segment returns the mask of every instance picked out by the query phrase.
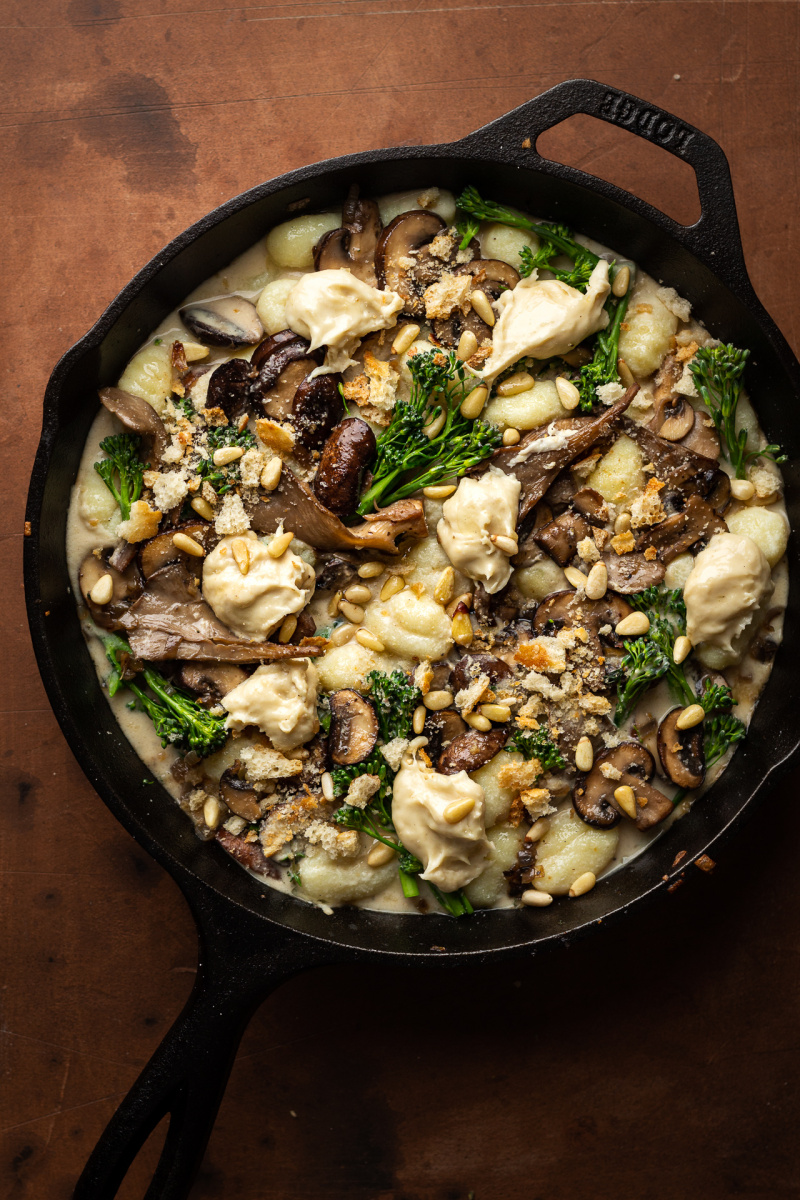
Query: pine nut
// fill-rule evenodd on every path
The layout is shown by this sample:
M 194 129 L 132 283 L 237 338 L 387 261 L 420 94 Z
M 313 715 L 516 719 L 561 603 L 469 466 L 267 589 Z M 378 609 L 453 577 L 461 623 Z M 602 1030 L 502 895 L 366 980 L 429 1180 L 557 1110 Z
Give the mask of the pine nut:
M 266 491 L 271 492 L 277 487 L 281 476 L 283 463 L 281 458 L 276 455 L 268 461 L 262 470 L 260 478 L 261 487 Z
M 412 323 L 403 326 L 396 335 L 391 348 L 393 353 L 398 355 L 403 353 L 413 344 L 420 332 L 420 325 Z
M 403 577 L 399 575 L 391 575 L 385 582 L 382 587 L 379 594 L 381 601 L 386 601 L 403 590 L 405 586 L 405 581 Z
M 528 372 L 519 372 L 510 376 L 496 386 L 495 391 L 498 396 L 507 397 L 518 395 L 530 390 L 534 387 L 535 379 Z
M 472 712 L 474 713 L 463 714 L 464 721 L 472 728 L 481 732 L 489 732 L 492 726 L 490 720 L 481 714 Z
M 412 724 L 413 732 L 419 737 L 423 732 L 427 711 L 423 703 L 415 709 L 412 720 Z
M 460 337 L 456 352 L 458 358 L 463 361 L 469 359 L 478 350 L 478 343 L 477 338 L 471 330 L 464 330 Z
M 203 806 L 203 819 L 206 825 L 209 829 L 214 830 L 219 826 L 222 814 L 220 803 L 215 797 L 208 797 Z
M 488 395 L 488 388 L 483 385 L 479 385 L 472 390 L 463 401 L 460 407 L 461 415 L 469 419 L 474 419 L 478 417 L 482 411 L 486 402 Z
M 106 605 L 112 599 L 114 587 L 113 577 L 109 572 L 100 577 L 89 592 L 89 597 L 93 603 L 99 606 Z
M 334 784 L 332 775 L 327 771 L 322 774 L 320 782 L 322 793 L 325 800 L 330 801 L 334 799 Z
M 627 292 L 629 288 L 631 275 L 630 269 L 627 265 L 623 265 L 615 274 L 611 287 L 611 291 L 614 296 L 619 298 L 624 296 Z
M 488 297 L 482 290 L 476 289 L 471 293 L 469 298 L 472 308 L 481 320 L 490 327 L 494 326 L 496 321 L 496 317 Z
M 205 553 L 205 549 L 198 541 L 184 533 L 179 531 L 172 535 L 173 545 L 178 549 L 194 557 L 204 557 Z
M 606 564 L 602 560 L 593 565 L 587 578 L 586 587 L 586 594 L 589 599 L 598 600 L 605 596 L 608 584 L 608 576 Z
M 423 705 L 429 711 L 441 711 L 452 705 L 453 701 L 453 693 L 448 690 L 434 690 L 428 692 L 423 699 Z
M 496 547 L 503 553 L 510 557 L 517 554 L 519 549 L 517 539 L 503 535 L 492 535 L 491 540 Z
M 339 589 L 330 599 L 327 606 L 327 612 L 330 617 L 336 617 L 339 612 L 340 603 L 342 598 L 342 593 Z
M 241 574 L 244 576 L 248 574 L 250 565 L 250 555 L 248 543 L 244 538 L 238 538 L 231 544 L 231 551 L 235 562 Z
M 650 622 L 648 617 L 643 613 L 635 611 L 631 613 L 620 621 L 615 627 L 615 633 L 621 636 L 641 636 L 647 633 L 650 627 Z
M 378 562 L 368 562 L 361 565 L 358 569 L 357 573 L 360 578 L 375 578 L 384 572 L 385 568 L 384 565 Z
M 445 424 L 446 418 L 446 412 L 440 408 L 438 413 L 428 424 L 424 426 L 423 431 L 428 439 L 432 439 L 437 436 Z
M 564 573 L 569 583 L 575 588 L 585 588 L 588 578 L 584 573 L 573 567 L 565 567 Z
M 750 500 L 753 496 L 755 492 L 755 488 L 751 481 L 742 479 L 732 479 L 730 484 L 733 497 L 737 500 L 744 502 Z
M 344 598 L 352 603 L 363 605 L 372 599 L 372 594 L 369 588 L 364 585 L 354 584 L 347 587 L 344 592 Z
M 618 359 L 617 368 L 623 386 L 627 389 L 635 385 L 635 379 L 630 369 L 623 359 Z
M 632 788 L 628 785 L 621 785 L 615 789 L 614 794 L 615 799 L 624 813 L 632 820 L 636 820 L 638 816 L 635 799 L 635 794 Z
M 594 762 L 594 753 L 591 741 L 587 736 L 582 736 L 578 741 L 575 752 L 575 765 L 578 770 L 583 772 L 587 772 L 591 770 Z
M 465 611 L 469 611 L 472 607 L 473 597 L 471 593 L 463 593 L 452 600 L 447 604 L 445 610 L 447 614 L 452 620 L 459 606 L 463 604 Z
M 521 903 L 526 906 L 537 907 L 544 907 L 550 905 L 553 901 L 553 896 L 548 893 L 534 889 L 528 889 L 522 893 L 520 897 Z
M 449 824 L 453 825 L 462 820 L 472 812 L 475 806 L 475 799 L 471 798 L 463 798 L 465 799 L 452 801 L 444 808 L 443 813 L 444 820 Z
M 569 410 L 577 408 L 580 402 L 580 394 L 576 385 L 565 377 L 559 376 L 555 381 L 557 393 L 563 407 Z
M 427 499 L 437 500 L 444 499 L 452 495 L 456 490 L 456 484 L 449 484 L 445 485 L 434 485 L 423 488 L 423 494 Z
M 191 506 L 194 511 L 205 520 L 211 521 L 214 517 L 214 511 L 206 499 L 201 496 L 195 496 L 191 501 Z
M 684 635 L 680 635 L 675 641 L 673 653 L 673 660 L 676 664 L 680 664 L 685 661 L 691 651 L 692 647 L 690 639 Z
M 706 714 L 702 705 L 698 704 L 692 704 L 685 708 L 676 721 L 676 728 L 681 731 L 690 729 L 701 723 L 704 719 Z
M 499 723 L 507 722 L 511 716 L 511 709 L 506 705 L 494 703 L 481 704 L 479 710 L 481 714 L 492 722 Z
M 597 881 L 594 872 L 588 871 L 578 877 L 573 883 L 569 890 L 569 896 L 574 898 L 582 895 L 593 889 Z
M 614 530 L 616 534 L 627 532 L 631 527 L 631 513 L 623 510 L 617 517 L 614 524 Z
M 353 625 L 360 625 L 364 619 L 364 609 L 360 606 L 341 599 L 339 603 L 339 610 Z
M 526 841 L 536 842 L 542 838 L 549 828 L 549 820 L 545 817 L 540 817 L 535 821 L 526 834 Z
M 292 614 L 286 616 L 280 627 L 278 639 L 281 644 L 286 644 L 290 641 L 296 630 L 298 621 L 297 617 Z
M 203 360 L 209 356 L 209 348 L 198 343 L 186 341 L 182 343 L 184 354 L 187 364 Z
M 385 645 L 378 637 L 369 631 L 363 628 L 358 628 L 355 635 L 356 640 L 364 647 L 376 653 L 383 653 L 385 650 Z
M 244 452 L 242 448 L 238 446 L 224 446 L 214 452 L 213 457 L 214 465 L 221 467 L 232 463 L 241 458 Z
M 465 648 L 472 644 L 474 634 L 468 611 L 465 604 L 462 601 L 457 607 L 452 619 L 451 633 L 455 643 Z
M 275 535 L 267 547 L 267 551 L 270 557 L 277 559 L 281 557 L 291 544 L 294 536 L 291 531 L 286 531 L 280 534 Z
M 455 576 L 454 570 L 451 566 L 447 566 L 442 572 L 434 590 L 434 599 L 440 604 L 444 606 L 449 602 L 452 597 L 454 588 Z
M 355 631 L 355 627 L 349 623 L 343 623 L 335 628 L 331 633 L 328 640 L 331 647 L 338 647 L 343 645 L 350 641 L 354 635 Z
M 367 857 L 367 862 L 370 867 L 376 868 L 384 865 L 391 861 L 395 856 L 395 849 L 380 842 L 378 842 L 370 851 Z
M 504 432 L 502 438 L 503 445 L 507 446 L 516 445 L 521 439 L 521 434 L 519 430 L 510 426 Z

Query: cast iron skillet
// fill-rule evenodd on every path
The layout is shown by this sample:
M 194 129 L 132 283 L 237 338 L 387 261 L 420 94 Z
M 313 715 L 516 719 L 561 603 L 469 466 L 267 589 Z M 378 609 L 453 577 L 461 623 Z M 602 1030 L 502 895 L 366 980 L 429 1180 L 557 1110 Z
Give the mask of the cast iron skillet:
M 789 544 L 791 588 L 783 645 L 747 738 L 725 780 L 644 855 L 600 884 L 577 904 L 562 900 L 545 909 L 479 913 L 469 920 L 384 914 L 344 908 L 327 917 L 319 909 L 260 885 L 214 843 L 200 844 L 182 812 L 153 780 L 117 726 L 102 693 L 80 631 L 65 561 L 65 523 L 70 491 L 101 386 L 111 384 L 152 328 L 196 286 L 292 213 L 340 204 L 353 179 L 367 196 L 439 183 L 457 193 L 470 182 L 487 195 L 566 223 L 636 260 L 646 271 L 676 287 L 714 334 L 751 349 L 750 386 L 764 429 L 787 450 L 787 504 L 793 526 L 800 522 L 800 425 L 792 415 L 800 403 L 800 365 L 752 290 L 745 268 L 727 159 L 707 135 L 656 107 L 590 80 L 563 83 L 453 145 L 382 150 L 330 160 L 269 181 L 225 204 L 174 240 L 135 277 L 89 332 L 58 364 L 46 389 L 43 430 L 28 497 L 25 563 L 28 615 L 39 666 L 56 716 L 82 768 L 111 811 L 180 886 L 198 923 L 200 950 L 197 982 L 185 1008 L 107 1127 L 76 1188 L 79 1200 L 110 1200 L 143 1142 L 165 1113 L 171 1116 L 166 1143 L 146 1198 L 186 1198 L 209 1136 L 240 1037 L 253 1010 L 278 983 L 309 966 L 368 958 L 397 962 L 480 962 L 575 938 L 668 886 L 677 850 L 686 850 L 681 869 L 710 847 L 787 768 L 800 743 L 794 708 L 800 699 L 800 582 L 796 544 Z M 690 163 L 696 173 L 703 215 L 687 228 L 617 187 L 538 156 L 535 141 L 544 130 L 577 113 L 590 114 L 632 131 Z

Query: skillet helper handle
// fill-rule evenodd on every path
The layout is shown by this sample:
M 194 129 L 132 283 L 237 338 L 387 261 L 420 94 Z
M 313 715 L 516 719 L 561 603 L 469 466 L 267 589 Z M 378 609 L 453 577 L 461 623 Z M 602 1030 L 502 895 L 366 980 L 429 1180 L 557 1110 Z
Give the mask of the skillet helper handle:
M 269 992 L 297 970 L 276 964 L 274 970 L 254 972 L 254 984 L 249 987 L 246 973 L 222 966 L 215 973 L 201 971 L 188 1002 L 105 1129 L 76 1186 L 73 1200 L 112 1200 L 138 1152 L 163 1117 L 170 1113 L 169 1127 L 157 1167 L 144 1200 L 186 1200 L 207 1145 L 241 1037 L 253 1013 Z
M 597 81 L 586 79 L 564 81 L 459 142 L 468 152 L 480 148 L 496 153 L 499 142 L 505 156 L 522 165 L 535 166 L 549 162 L 536 151 L 536 142 L 540 134 L 575 115 L 586 114 L 627 130 L 689 163 L 695 172 L 702 213 L 696 224 L 687 227 L 658 212 L 661 224 L 666 224 L 674 235 L 729 282 L 750 288 L 742 251 L 741 240 L 729 164 L 720 146 L 707 134 L 656 105 Z M 557 171 L 566 178 L 583 174 L 560 164 Z M 630 194 L 610 184 L 604 184 L 604 190 L 631 199 Z M 640 200 L 638 206 L 657 212 Z

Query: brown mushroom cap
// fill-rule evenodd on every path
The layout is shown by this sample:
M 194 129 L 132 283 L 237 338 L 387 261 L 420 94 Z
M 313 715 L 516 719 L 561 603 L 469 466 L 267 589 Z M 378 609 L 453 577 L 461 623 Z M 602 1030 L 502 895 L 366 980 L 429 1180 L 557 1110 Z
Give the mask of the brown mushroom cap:
M 109 562 L 109 552 L 105 551 L 99 558 L 91 552 L 85 556 L 79 569 L 79 585 L 84 600 L 96 624 L 105 629 L 112 630 L 121 628 L 120 617 L 127 611 L 131 604 L 142 591 L 142 580 L 137 564 L 132 561 L 124 572 L 117 571 Z M 89 594 L 97 582 L 106 574 L 111 574 L 113 585 L 112 597 L 108 604 L 98 605 L 92 601 Z
M 220 797 L 231 812 L 249 822 L 253 822 L 259 820 L 262 814 L 258 803 L 257 793 L 229 767 L 222 775 L 220 779 L 219 790 Z
M 535 634 L 540 635 L 547 633 L 547 624 L 552 621 L 558 628 L 582 625 L 596 629 L 609 624 L 613 630 L 618 623 L 633 611 L 632 607 L 624 598 L 609 591 L 602 599 L 592 600 L 571 590 L 563 590 L 546 597 L 537 607 L 533 623 Z M 608 634 L 609 640 L 614 641 L 613 634 Z
M 452 775 L 461 771 L 474 772 L 487 763 L 504 747 L 509 735 L 508 730 L 502 727 L 498 727 L 486 732 L 471 729 L 457 736 L 439 757 L 437 769 L 441 774 Z
M 342 227 L 324 234 L 314 248 L 314 265 L 316 270 L 345 268 L 370 286 L 376 286 L 375 251 L 382 228 L 382 223 L 378 206 L 374 201 L 359 198 L 357 185 L 352 185 L 342 211 Z
M 425 315 L 420 290 L 407 266 L 402 265 L 402 260 L 412 258 L 420 248 L 426 245 L 447 228 L 445 221 L 432 210 L 415 209 L 399 214 L 382 231 L 375 249 L 375 267 L 379 287 L 396 292 L 404 298 L 406 312 L 416 315 Z
M 247 673 L 240 667 L 233 664 L 219 663 L 183 662 L 178 673 L 180 683 L 195 693 L 203 700 L 210 702 L 221 699 L 248 678 Z
M 243 359 L 233 359 L 214 368 L 209 381 L 205 408 L 221 408 L 230 422 L 235 422 L 249 410 L 254 372 L 252 364 Z
M 192 302 L 179 310 L 179 315 L 183 323 L 202 344 L 224 347 L 242 347 L 255 344 L 263 338 L 264 330 L 254 305 L 244 297 L 233 295 L 212 300 Z
M 456 738 L 467 732 L 467 725 L 455 709 L 448 709 L 435 712 L 427 712 L 423 732 L 428 739 L 428 744 L 425 748 L 425 752 L 438 771 L 438 762 L 443 752 Z
M 538 530 L 534 540 L 560 566 L 565 567 L 575 555 L 578 542 L 589 536 L 590 526 L 583 516 L 569 509 Z
M 683 709 L 679 707 L 670 711 L 661 721 L 658 731 L 658 750 L 659 758 L 665 774 L 677 787 L 688 789 L 694 789 L 701 786 L 705 777 L 704 737 L 702 724 L 686 730 L 677 729 L 676 722 Z
M 376 438 L 370 426 L 359 418 L 347 418 L 334 428 L 325 444 L 314 481 L 314 492 L 320 502 L 340 517 L 348 516 L 355 512 L 359 495 L 361 476 L 375 454 Z
M 612 549 L 604 551 L 602 558 L 607 568 L 608 586 L 618 593 L 625 594 L 635 593 L 662 582 L 665 575 L 665 564 L 658 558 L 647 559 L 643 551 L 634 551 L 619 555 Z
M 514 268 L 500 260 L 478 259 L 452 268 L 453 274 L 460 275 L 468 274 L 473 277 L 470 292 L 480 290 L 493 302 L 505 291 L 514 288 L 519 281 L 520 276 Z M 463 332 L 468 331 L 475 335 L 479 345 L 492 337 L 492 328 L 484 322 L 471 307 L 465 314 L 458 307 L 445 319 L 435 319 L 432 323 L 433 333 L 437 340 L 447 347 L 456 347 Z
M 469 687 L 476 677 L 482 674 L 487 675 L 492 684 L 513 677 L 513 670 L 504 660 L 492 654 L 484 653 L 473 653 L 464 655 L 453 668 L 450 676 L 449 687 L 455 693 Z
M 197 541 L 209 552 L 219 539 L 212 525 L 201 521 L 192 521 L 183 523 L 168 531 L 159 534 L 145 542 L 140 544 L 138 554 L 140 567 L 145 580 L 149 580 L 157 571 L 171 563 L 181 563 L 188 571 L 197 572 L 200 567 L 200 560 L 189 555 L 174 545 L 174 535 L 179 532 L 183 533 Z
M 374 748 L 378 738 L 379 726 L 375 709 L 371 701 L 353 689 L 342 689 L 330 694 L 330 706 L 332 718 L 329 739 L 330 755 L 336 765 L 353 765 L 366 759 Z
M 594 765 L 583 783 L 578 783 L 573 790 L 573 804 L 577 813 L 587 824 L 601 828 L 612 828 L 621 819 L 621 812 L 614 798 L 615 789 L 626 784 L 632 788 L 636 797 L 637 810 L 636 827 L 643 831 L 662 820 L 673 811 L 672 801 L 650 785 L 655 769 L 655 762 L 651 753 L 638 742 L 629 741 L 602 752 L 595 758 Z M 618 778 L 606 778 L 601 769 L 602 764 L 608 764 L 621 774 Z
M 158 466 L 170 440 L 163 422 L 153 407 L 144 399 L 114 387 L 100 389 L 99 396 L 104 407 L 121 421 L 126 430 L 142 435 L 145 444 L 143 458 L 148 458 L 152 467 Z
M 341 419 L 344 411 L 341 395 L 338 388 L 341 378 L 339 374 L 324 374 L 311 379 L 305 378 L 296 389 L 292 405 L 292 422 L 297 443 L 309 450 L 321 450 L 332 430 Z

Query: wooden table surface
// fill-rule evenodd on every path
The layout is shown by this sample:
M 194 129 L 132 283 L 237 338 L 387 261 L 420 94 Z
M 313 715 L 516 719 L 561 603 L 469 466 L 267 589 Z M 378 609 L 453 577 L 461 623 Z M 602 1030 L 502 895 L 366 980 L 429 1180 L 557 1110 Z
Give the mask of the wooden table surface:
M 52 717 L 30 650 L 20 580 L 22 514 L 46 379 L 60 354 L 87 329 L 130 276 L 175 234 L 220 202 L 271 176 L 319 158 L 380 146 L 453 140 L 565 78 L 589 75 L 655 101 L 717 137 L 731 160 L 747 259 L 756 289 L 797 350 L 800 341 L 797 126 L 800 13 L 797 3 L 694 0 L 476 3 L 472 0 L 272 0 L 5 0 L 2 6 L 3 328 L 2 676 L 5 680 L 1 844 L 3 981 L 0 1196 L 20 1200 L 66 1199 L 103 1126 L 183 1004 L 192 985 L 196 949 L 192 921 L 175 885 L 117 825 L 79 771 Z M 798 845 L 795 776 L 740 836 L 710 877 L 695 871 L 687 886 L 628 924 L 569 951 L 481 969 L 432 973 L 376 967 L 329 969 L 294 978 L 263 1006 L 246 1034 L 193 1198 L 289 1200 L 640 1200 L 798 1197 Z M 542 139 L 545 151 L 629 187 L 683 220 L 693 220 L 697 201 L 690 170 L 651 146 L 588 118 L 578 118 Z M 156 1156 L 150 1144 L 132 1169 L 121 1195 L 140 1197 Z

